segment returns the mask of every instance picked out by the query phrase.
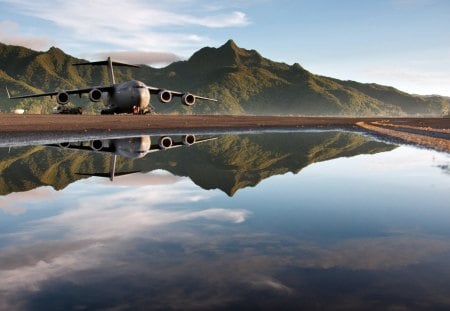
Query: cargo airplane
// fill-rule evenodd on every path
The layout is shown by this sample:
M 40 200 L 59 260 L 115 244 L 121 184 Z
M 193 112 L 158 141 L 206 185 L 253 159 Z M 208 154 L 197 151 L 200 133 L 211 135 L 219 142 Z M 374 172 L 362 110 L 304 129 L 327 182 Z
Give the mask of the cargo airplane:
M 105 139 L 76 143 L 68 143 L 50 144 L 45 146 L 68 148 L 67 149 L 86 151 L 99 153 L 110 154 L 110 162 L 109 173 L 81 174 L 79 175 L 84 175 L 104 177 L 109 177 L 112 182 L 115 176 L 118 176 L 130 174 L 137 172 L 116 173 L 116 166 L 117 156 L 134 159 L 142 158 L 151 153 L 185 146 L 187 147 L 192 145 L 217 139 L 217 137 L 198 139 L 193 135 L 189 134 L 187 135 L 183 135 L 179 141 L 175 141 L 169 136 L 161 136 L 156 141 L 152 141 L 151 137 L 147 135 L 136 137 L 113 139 Z
M 80 96 L 87 93 L 90 100 L 94 102 L 104 101 L 106 108 L 101 111 L 101 114 L 130 113 L 137 114 L 145 114 L 150 113 L 150 94 L 157 94 L 161 102 L 166 103 L 170 102 L 173 97 L 181 97 L 181 102 L 188 106 L 192 106 L 197 99 L 203 100 L 216 101 L 216 99 L 200 96 L 189 93 L 184 93 L 157 87 L 149 86 L 140 81 L 134 80 L 116 84 L 113 70 L 113 66 L 133 67 L 138 68 L 139 66 L 116 62 L 113 62 L 110 57 L 105 61 L 89 62 L 73 64 L 74 66 L 87 65 L 106 65 L 108 70 L 110 85 L 89 87 L 70 90 L 64 90 L 45 93 L 16 96 L 11 96 L 7 88 L 8 99 L 17 99 L 46 96 L 55 97 L 58 104 L 58 111 L 65 111 L 64 107 L 69 101 L 69 95 L 76 94 Z

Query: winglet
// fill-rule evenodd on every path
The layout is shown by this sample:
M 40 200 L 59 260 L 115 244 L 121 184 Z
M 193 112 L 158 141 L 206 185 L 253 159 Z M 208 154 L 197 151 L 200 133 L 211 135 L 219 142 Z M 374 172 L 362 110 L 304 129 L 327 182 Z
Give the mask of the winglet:
M 6 86 L 6 90 L 8 97 L 8 99 L 12 99 L 11 98 L 8 88 Z

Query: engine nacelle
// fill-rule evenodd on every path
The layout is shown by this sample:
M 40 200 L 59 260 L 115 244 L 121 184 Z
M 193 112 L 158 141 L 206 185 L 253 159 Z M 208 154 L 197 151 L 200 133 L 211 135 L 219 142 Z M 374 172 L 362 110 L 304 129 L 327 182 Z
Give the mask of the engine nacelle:
M 171 138 L 167 136 L 163 136 L 165 137 L 161 137 L 159 141 L 159 147 L 163 150 L 167 149 L 171 147 L 173 142 Z
M 170 91 L 163 89 L 158 93 L 159 99 L 162 103 L 167 103 L 171 101 L 172 99 L 172 93 Z
M 67 92 L 63 91 L 60 91 L 56 96 L 57 103 L 61 105 L 66 105 L 69 101 L 69 94 Z
M 190 134 L 188 135 L 183 136 L 183 141 L 182 139 L 183 144 L 189 146 L 195 143 L 196 141 L 196 137 L 193 135 Z
M 62 143 L 58 143 L 59 147 L 64 148 L 69 148 L 70 146 L 70 142 L 60 142 Z
M 98 89 L 93 89 L 88 93 L 90 101 L 95 102 L 99 102 L 101 100 L 102 96 L 102 92 Z
M 103 145 L 104 145 L 102 141 L 100 140 L 93 140 L 90 145 L 92 150 L 97 151 L 99 151 L 103 149 Z
M 192 106 L 195 102 L 196 99 L 195 96 L 189 93 L 187 93 L 183 95 L 181 99 L 182 99 L 182 103 L 187 106 Z

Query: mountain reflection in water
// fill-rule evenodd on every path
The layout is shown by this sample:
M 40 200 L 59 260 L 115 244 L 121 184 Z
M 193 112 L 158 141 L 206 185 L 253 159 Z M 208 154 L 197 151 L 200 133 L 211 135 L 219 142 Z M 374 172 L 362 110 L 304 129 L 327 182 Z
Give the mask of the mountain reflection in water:
M 357 134 L 342 132 L 298 132 L 294 133 L 272 133 L 245 135 L 225 135 L 211 141 L 207 138 L 196 139 L 197 141 L 208 140 L 195 146 L 157 152 L 146 156 L 150 145 L 149 141 L 157 143 L 160 139 L 156 136 L 149 139 L 145 137 L 117 139 L 114 143 L 124 149 L 124 145 L 142 148 L 145 144 L 146 151 L 133 151 L 137 156 L 120 157 L 117 161 L 116 172 L 148 172 L 157 169 L 167 170 L 175 175 L 188 177 L 204 189 L 213 189 L 218 188 L 230 195 L 242 188 L 255 185 L 264 178 L 289 172 L 297 173 L 309 164 L 339 157 L 370 153 L 375 153 L 394 149 L 396 146 L 378 142 Z M 90 146 L 98 150 L 98 140 L 71 144 L 90 152 L 79 152 L 70 149 L 41 146 L 6 148 L 0 149 L 2 172 L 0 183 L 0 194 L 23 191 L 48 184 L 58 190 L 77 180 L 92 174 L 108 172 L 110 167 L 110 154 L 96 153 Z M 156 150 L 154 144 L 150 151 Z M 119 156 L 125 153 L 118 151 Z M 175 147 L 183 144 L 175 143 Z M 133 153 L 127 149 L 127 154 Z
M 82 175 L 108 171 L 109 157 L 103 154 L 40 146 L 0 149 L 0 309 L 25 310 L 88 309 L 158 309 L 162 310 L 193 309 L 399 309 L 448 308 L 450 304 L 450 214 L 448 207 L 450 192 L 449 155 L 432 151 L 385 144 L 354 133 L 334 132 L 304 132 L 251 135 L 227 135 L 193 146 L 153 153 L 139 159 L 118 157 L 116 171 L 121 172 L 143 172 L 119 177 L 112 182 L 107 179 Z

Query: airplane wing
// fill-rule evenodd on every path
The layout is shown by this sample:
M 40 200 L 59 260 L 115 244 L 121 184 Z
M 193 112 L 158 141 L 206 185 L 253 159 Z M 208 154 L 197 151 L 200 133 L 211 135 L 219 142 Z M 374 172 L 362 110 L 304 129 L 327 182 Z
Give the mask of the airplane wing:
M 71 94 L 78 94 L 80 97 L 82 93 L 83 94 L 88 93 L 94 89 L 98 89 L 102 92 L 110 92 L 113 90 L 113 86 L 99 86 L 95 87 L 83 88 L 78 89 L 68 90 L 57 91 L 44 93 L 15 96 L 11 96 L 7 87 L 6 89 L 9 99 L 17 99 L 26 98 L 39 97 L 48 96 L 52 97 L 57 95 L 62 92 L 64 92 L 70 95 Z
M 115 152 L 115 148 L 108 146 L 103 147 L 99 150 L 95 150 L 90 146 L 78 144 L 69 144 L 65 145 L 61 144 L 46 144 L 43 146 L 52 147 L 56 147 L 64 149 L 75 150 L 99 153 L 111 153 L 111 154 Z
M 173 144 L 169 147 L 165 149 L 161 148 L 162 147 L 158 144 L 152 144 L 150 150 L 147 152 L 149 153 L 168 150 L 181 147 L 187 147 L 204 142 L 210 141 L 218 139 L 218 137 L 213 137 L 211 138 L 201 139 L 197 140 L 193 143 L 189 145 L 186 145 L 182 142 L 173 142 Z
M 216 102 L 219 100 L 212 98 L 210 98 L 193 94 L 189 93 L 183 93 L 178 91 L 170 90 L 165 89 L 151 86 L 147 86 L 147 88 L 151 94 L 157 94 L 161 95 L 163 92 L 171 95 L 170 98 L 173 96 L 178 97 L 188 97 L 190 96 L 194 98 L 194 100 L 196 99 L 207 100 Z
M 95 150 L 89 145 L 73 143 L 75 144 L 62 144 L 45 144 L 44 146 L 52 147 L 56 147 L 66 149 L 84 151 L 88 152 L 101 153 L 108 153 L 112 154 L 116 152 L 114 145 L 108 146 L 102 146 L 102 148 L 98 150 Z M 157 152 L 159 151 L 168 150 L 181 147 L 187 147 L 204 142 L 215 140 L 219 137 L 213 137 L 211 138 L 199 139 L 190 145 L 186 145 L 182 142 L 175 142 L 169 147 L 165 149 L 161 148 L 160 144 L 152 144 L 148 152 L 149 153 Z

